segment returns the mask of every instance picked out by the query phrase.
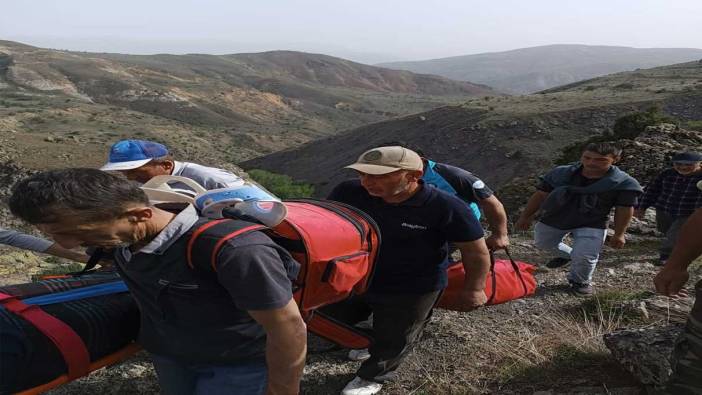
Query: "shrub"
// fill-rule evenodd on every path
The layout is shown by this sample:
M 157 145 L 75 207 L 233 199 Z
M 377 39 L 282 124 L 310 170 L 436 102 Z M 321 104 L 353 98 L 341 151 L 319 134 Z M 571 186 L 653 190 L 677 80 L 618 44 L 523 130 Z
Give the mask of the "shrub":
M 651 107 L 643 112 L 637 112 L 625 115 L 616 120 L 613 129 L 615 136 L 619 139 L 634 139 L 645 130 L 646 127 L 664 123 L 677 123 L 676 120 L 660 112 L 659 108 L 655 107 Z
M 687 129 L 698 131 L 702 131 L 702 120 L 692 120 L 694 121 L 690 121 L 686 122 L 685 127 Z
M 311 197 L 314 192 L 314 187 L 309 184 L 299 182 L 295 182 L 292 178 L 286 175 L 279 174 L 259 169 L 253 169 L 248 172 L 251 177 L 265 188 L 277 196 L 282 199 Z
M 616 89 L 625 90 L 629 90 L 634 88 L 634 85 L 631 83 L 622 83 L 617 85 L 616 85 L 612 88 Z

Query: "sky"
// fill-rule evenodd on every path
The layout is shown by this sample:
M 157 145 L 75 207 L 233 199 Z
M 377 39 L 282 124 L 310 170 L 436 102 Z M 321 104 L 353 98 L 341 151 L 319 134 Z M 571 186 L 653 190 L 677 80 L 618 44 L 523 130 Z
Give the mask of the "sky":
M 10 40 L 47 48 L 97 52 L 115 52 L 137 54 L 170 53 L 198 53 L 221 54 L 285 49 L 328 54 L 370 64 L 388 61 L 429 59 L 506 50 L 550 44 L 580 44 L 628 46 L 642 48 L 702 48 L 702 0 L 450 0 L 442 1 L 420 0 L 287 0 L 123 0 L 110 2 L 91 0 L 45 0 L 25 1 L 7 0 L 0 10 L 0 40 Z

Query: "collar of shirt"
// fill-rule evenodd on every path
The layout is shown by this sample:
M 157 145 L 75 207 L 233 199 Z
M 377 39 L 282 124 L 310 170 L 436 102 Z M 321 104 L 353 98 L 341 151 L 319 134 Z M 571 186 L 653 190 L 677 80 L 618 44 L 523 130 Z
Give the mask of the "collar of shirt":
M 174 161 L 174 167 L 171 175 L 178 176 L 180 175 L 186 166 L 186 162 Z
M 199 217 L 198 213 L 193 205 L 189 205 L 179 213 L 176 216 L 151 242 L 139 250 L 138 253 L 143 253 L 161 255 L 180 237 L 191 229 L 194 224 L 198 221 Z M 122 247 L 117 252 L 124 258 L 126 262 L 130 261 L 132 256 L 134 255 L 128 247 Z
M 400 206 L 419 207 L 424 206 L 431 196 L 434 188 L 430 185 L 426 184 L 423 180 L 419 180 L 420 187 L 418 191 L 408 199 L 402 202 L 395 204 L 390 204 L 393 205 Z

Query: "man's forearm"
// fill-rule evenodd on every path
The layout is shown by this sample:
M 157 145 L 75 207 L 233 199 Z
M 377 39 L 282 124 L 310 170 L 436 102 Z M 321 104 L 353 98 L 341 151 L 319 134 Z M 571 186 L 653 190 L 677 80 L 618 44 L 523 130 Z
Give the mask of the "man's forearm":
M 299 384 L 302 376 L 305 363 L 307 335 L 305 325 L 301 318 L 291 316 L 289 320 L 278 325 L 267 332 L 266 357 L 268 372 L 267 394 L 299 394 Z
M 678 239 L 670 257 L 667 261 L 666 266 L 670 265 L 682 268 L 687 268 L 693 260 L 702 255 L 702 237 L 699 232 L 702 228 L 702 208 L 699 208 L 693 213 L 681 228 Z
M 64 258 L 73 260 L 79 262 L 86 263 L 90 257 L 84 253 L 80 253 L 72 250 L 66 249 L 55 243 L 48 248 L 44 251 L 45 253 Z
M 465 274 L 464 287 L 465 289 L 475 291 L 484 290 L 486 283 L 486 279 L 490 269 L 490 256 L 487 248 L 473 249 L 460 248 Z
M 494 196 L 481 202 L 481 207 L 483 208 L 491 233 L 499 235 L 508 235 L 507 220 L 507 215 L 501 202 Z
M 537 191 L 532 195 L 528 201 L 526 206 L 522 212 L 521 217 L 526 220 L 532 220 L 535 215 L 538 211 L 548 195 L 548 193 L 541 191 Z
M 619 236 L 624 235 L 630 223 L 634 213 L 634 207 L 616 207 L 615 211 L 614 220 L 614 229 L 615 235 Z

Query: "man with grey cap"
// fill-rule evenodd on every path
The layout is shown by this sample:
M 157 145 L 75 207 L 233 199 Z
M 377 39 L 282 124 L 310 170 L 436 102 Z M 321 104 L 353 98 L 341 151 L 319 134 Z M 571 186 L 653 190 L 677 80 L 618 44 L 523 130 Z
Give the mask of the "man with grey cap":
M 146 183 L 152 178 L 159 175 L 169 175 L 180 176 L 192 179 L 206 189 L 214 189 L 241 186 L 244 182 L 241 177 L 222 169 L 203 166 L 198 164 L 174 160 L 167 147 L 162 144 L 153 141 L 135 140 L 130 139 L 119 141 L 111 146 L 107 163 L 100 169 L 106 171 L 118 171 L 124 174 L 128 179 Z M 187 188 L 187 186 L 178 185 L 178 187 Z
M 392 379 L 397 368 L 419 338 L 429 320 L 433 306 L 447 284 L 448 246 L 449 241 L 460 249 L 466 273 L 465 287 L 462 293 L 463 309 L 467 311 L 477 308 L 486 302 L 484 289 L 490 261 L 482 227 L 464 201 L 422 182 L 423 162 L 417 153 L 401 146 L 387 146 L 372 149 L 363 153 L 354 164 L 346 167 L 358 171 L 358 179 L 343 182 L 336 186 L 328 198 L 351 205 L 367 213 L 379 226 L 382 240 L 373 278 L 368 293 L 322 309 L 324 312 L 345 323 L 354 324 L 365 320 L 373 313 L 372 335 L 375 341 L 369 350 L 351 350 L 349 357 L 356 360 L 364 360 L 355 377 L 341 392 L 345 395 L 359 395 L 374 394 L 380 391 L 383 382 Z
M 640 219 L 644 218 L 646 209 L 653 206 L 656 211 L 656 223 L 658 230 L 666 236 L 659 249 L 660 253 L 659 259 L 655 261 L 655 265 L 664 265 L 670 254 L 678 236 L 681 226 L 696 209 L 702 207 L 702 192 L 696 188 L 696 184 L 702 180 L 702 154 L 688 151 L 676 153 L 672 157 L 672 167 L 663 171 L 650 183 L 646 187 L 643 195 L 635 212 L 635 216 Z

